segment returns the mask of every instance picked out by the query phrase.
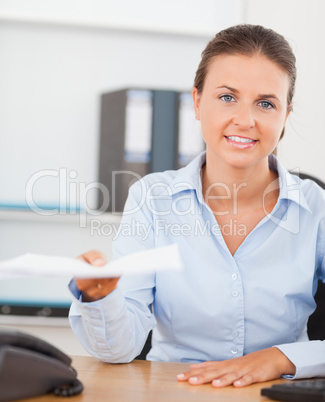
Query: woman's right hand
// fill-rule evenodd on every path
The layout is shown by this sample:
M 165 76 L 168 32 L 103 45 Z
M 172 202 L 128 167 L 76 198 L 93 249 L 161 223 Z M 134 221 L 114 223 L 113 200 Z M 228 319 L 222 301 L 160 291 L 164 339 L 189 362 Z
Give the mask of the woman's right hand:
M 82 301 L 86 302 L 90 302 L 98 300 L 104 298 L 116 288 L 118 283 L 119 277 L 114 278 L 102 278 L 80 279 L 75 279 L 78 288 L 82 294 Z M 91 250 L 76 258 L 95 266 L 93 267 L 98 267 L 102 266 L 106 264 L 106 258 L 100 251 Z

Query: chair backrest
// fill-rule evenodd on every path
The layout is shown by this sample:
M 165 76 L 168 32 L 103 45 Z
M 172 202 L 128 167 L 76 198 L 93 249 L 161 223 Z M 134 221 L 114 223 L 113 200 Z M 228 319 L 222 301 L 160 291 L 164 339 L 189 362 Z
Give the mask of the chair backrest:
M 135 359 L 140 360 L 146 360 L 146 357 L 151 348 L 151 345 L 152 331 L 150 331 L 148 337 L 144 346 L 144 347 L 141 352 Z
M 325 284 L 319 281 L 318 285 L 318 289 L 316 294 L 315 299 L 317 306 L 315 311 L 310 317 L 307 325 L 309 338 L 312 340 L 320 340 L 318 339 L 325 340 Z M 309 174 L 299 173 L 298 176 L 302 179 L 309 179 L 314 181 L 321 187 L 325 190 L 325 183 L 319 179 Z
M 316 309 L 314 312 L 309 318 L 307 326 L 308 331 L 308 335 L 311 340 L 325 340 L 325 284 L 319 281 L 318 288 L 317 292 L 315 296 L 315 300 L 317 305 Z
M 318 185 L 324 189 L 325 189 L 325 183 L 321 180 L 309 174 L 301 173 L 296 174 L 297 173 L 292 173 L 295 174 L 299 177 L 302 179 L 308 179 L 312 180 L 318 184 Z

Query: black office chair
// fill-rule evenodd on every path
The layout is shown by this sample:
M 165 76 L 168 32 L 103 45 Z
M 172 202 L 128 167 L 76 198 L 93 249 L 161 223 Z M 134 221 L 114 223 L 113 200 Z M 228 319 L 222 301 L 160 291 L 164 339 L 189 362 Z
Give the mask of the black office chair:
M 318 289 L 315 296 L 315 300 L 317 305 L 315 312 L 309 318 L 307 326 L 309 338 L 312 340 L 320 340 L 318 339 L 325 340 L 325 284 L 319 281 L 318 285 Z M 315 182 L 321 187 L 325 190 L 325 183 L 320 180 L 308 174 L 300 173 L 296 175 L 298 175 L 302 179 L 309 179 Z
M 134 359 L 141 360 L 146 360 L 146 357 L 149 352 L 151 348 L 151 345 L 152 331 L 150 331 L 147 339 L 143 349 L 142 350 L 140 354 Z

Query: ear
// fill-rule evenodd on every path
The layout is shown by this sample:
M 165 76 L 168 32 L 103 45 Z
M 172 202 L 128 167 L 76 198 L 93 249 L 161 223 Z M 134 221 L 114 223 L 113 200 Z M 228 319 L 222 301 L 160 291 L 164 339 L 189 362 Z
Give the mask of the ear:
M 200 120 L 200 96 L 196 87 L 193 87 L 192 92 L 192 94 L 194 109 L 197 121 L 198 120 Z

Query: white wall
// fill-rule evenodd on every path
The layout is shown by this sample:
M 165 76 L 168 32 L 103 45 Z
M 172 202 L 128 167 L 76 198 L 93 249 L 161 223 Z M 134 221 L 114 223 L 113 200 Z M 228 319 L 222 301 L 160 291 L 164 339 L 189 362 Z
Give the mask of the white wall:
M 293 105 L 294 110 L 287 124 L 286 133 L 279 147 L 279 157 L 286 167 L 291 169 L 298 168 L 303 172 L 312 174 L 325 181 L 325 138 L 324 111 L 325 101 L 324 97 L 325 85 L 325 26 L 324 22 L 325 10 L 325 2 L 321 0 L 274 0 L 267 2 L 256 0 L 247 0 L 246 22 L 263 25 L 277 31 L 287 38 L 292 46 L 296 56 L 298 73 L 296 94 Z
M 54 169 L 65 168 L 69 171 L 75 170 L 78 176 L 76 181 L 90 183 L 97 180 L 100 97 L 102 93 L 113 89 L 129 87 L 190 89 L 193 76 L 200 52 L 206 42 L 204 38 L 172 36 L 167 38 L 163 35 L 109 30 L 88 29 L 47 25 L 36 25 L 28 23 L 5 23 L 0 25 L 0 108 L 1 112 L 0 121 L 1 144 L 0 151 L 0 188 L 7 190 L 0 193 L 2 203 L 24 204 L 26 182 L 32 174 L 42 169 Z M 36 202 L 42 204 L 58 204 L 58 182 L 53 178 L 39 180 L 39 187 L 35 188 Z M 46 185 L 47 192 L 41 189 Z
M 108 27 L 153 33 L 151 32 L 197 35 L 201 36 L 207 33 L 211 35 L 217 28 L 229 26 L 241 16 L 244 4 L 244 0 L 203 0 L 199 2 L 195 0 L 136 0 L 83 0 L 49 0 L 45 2 L 41 0 L 0 0 L 0 19 L 29 21 L 38 22 L 65 24 L 76 26 Z

